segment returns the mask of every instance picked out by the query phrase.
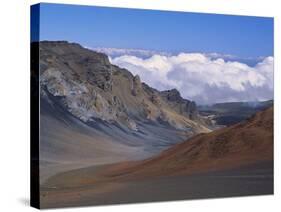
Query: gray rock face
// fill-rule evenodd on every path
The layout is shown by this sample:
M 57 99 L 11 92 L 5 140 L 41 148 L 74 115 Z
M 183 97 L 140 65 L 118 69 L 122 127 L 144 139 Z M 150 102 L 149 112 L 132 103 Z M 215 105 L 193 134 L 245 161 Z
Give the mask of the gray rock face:
M 196 104 L 194 101 L 190 101 L 182 98 L 178 90 L 174 89 L 170 90 L 169 90 L 161 92 L 162 99 L 163 98 L 164 98 L 172 108 L 180 114 L 185 116 L 192 120 L 198 120 L 198 118 L 199 118 Z
M 61 41 L 57 42 L 46 42 L 40 42 L 40 74 L 41 96 L 47 98 L 46 93 L 59 99 L 60 104 L 69 112 L 74 116 L 86 123 L 93 123 L 100 120 L 110 124 L 116 124 L 126 129 L 134 131 L 138 131 L 138 125 L 142 122 L 152 121 L 158 124 L 164 122 L 174 128 L 181 129 L 187 129 L 192 132 L 205 131 L 208 130 L 202 123 L 198 122 L 199 118 L 195 102 L 183 99 L 180 94 L 176 89 L 161 92 L 156 90 L 141 82 L 140 76 L 133 76 L 129 71 L 110 64 L 108 57 L 104 54 L 95 52 L 88 49 L 84 48 L 78 44 Z
M 137 74 L 133 79 L 132 89 L 132 93 L 135 97 L 136 96 L 140 93 L 141 93 L 142 89 L 141 81 L 139 76 Z

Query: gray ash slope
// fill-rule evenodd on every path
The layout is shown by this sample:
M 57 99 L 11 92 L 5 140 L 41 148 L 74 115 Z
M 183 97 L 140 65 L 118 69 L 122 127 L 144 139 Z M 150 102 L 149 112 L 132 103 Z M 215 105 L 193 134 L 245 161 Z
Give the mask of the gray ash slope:
M 41 41 L 40 46 L 40 85 L 41 141 L 40 145 L 41 159 L 50 168 L 62 164 L 75 164 L 79 165 L 112 163 L 124 160 L 133 160 L 148 157 L 195 134 L 209 131 L 208 127 L 199 114 L 195 102 L 183 99 L 178 91 L 174 89 L 162 92 L 152 88 L 141 82 L 140 76 L 134 76 L 127 70 L 111 64 L 107 56 L 82 47 L 78 44 L 61 41 Z

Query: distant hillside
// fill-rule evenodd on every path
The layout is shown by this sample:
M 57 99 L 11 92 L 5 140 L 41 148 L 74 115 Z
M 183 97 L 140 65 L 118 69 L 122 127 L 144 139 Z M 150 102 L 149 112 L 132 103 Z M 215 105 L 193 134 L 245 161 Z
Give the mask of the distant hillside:
M 250 117 L 257 112 L 273 106 L 273 100 L 268 100 L 270 101 L 256 102 L 238 102 L 220 103 L 208 106 L 198 106 L 199 113 L 203 116 L 205 117 L 209 117 L 209 119 L 213 121 L 215 125 L 219 125 L 228 126 L 235 124 L 244 120 Z

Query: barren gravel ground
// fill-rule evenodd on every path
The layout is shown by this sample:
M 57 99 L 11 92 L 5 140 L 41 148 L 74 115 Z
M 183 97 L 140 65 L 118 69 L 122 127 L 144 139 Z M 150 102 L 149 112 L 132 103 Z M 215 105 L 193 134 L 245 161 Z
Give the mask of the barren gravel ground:
M 233 170 L 212 172 L 204 174 L 200 174 L 183 176 L 175 176 L 154 178 L 147 180 L 130 181 L 128 182 L 121 181 L 100 183 L 89 185 L 84 187 L 68 188 L 61 189 L 57 188 L 41 188 L 41 203 L 43 208 L 64 207 L 69 207 L 95 205 L 111 204 L 132 203 L 177 200 L 210 198 L 229 197 L 255 195 L 262 195 L 273 194 L 273 162 L 268 162 Z M 72 172 L 68 172 L 70 178 Z

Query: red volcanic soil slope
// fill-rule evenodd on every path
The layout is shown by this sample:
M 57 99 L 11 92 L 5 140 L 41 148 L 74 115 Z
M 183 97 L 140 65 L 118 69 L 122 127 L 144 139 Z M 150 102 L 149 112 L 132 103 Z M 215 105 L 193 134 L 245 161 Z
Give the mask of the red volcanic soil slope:
M 146 160 L 101 166 L 93 166 L 60 173 L 48 179 L 40 188 L 40 200 L 43 208 L 90 205 L 155 201 L 202 198 L 269 194 L 273 194 L 273 177 L 272 173 L 273 157 L 273 107 L 257 114 L 248 120 L 232 126 L 209 133 L 196 136 L 163 152 L 159 155 Z
M 142 161 L 124 162 L 116 164 L 99 167 L 94 166 L 62 173 L 50 178 L 46 182 L 43 187 L 78 187 L 105 182 L 127 181 L 154 177 L 159 176 L 164 176 L 185 175 L 211 172 L 209 171 L 231 170 L 250 165 L 260 164 L 273 161 L 273 108 L 271 107 L 264 111 L 258 112 L 251 118 L 245 121 L 232 126 L 214 131 L 210 133 L 200 134 L 182 143 L 176 145 L 156 156 Z
M 257 113 L 252 117 L 244 122 L 206 134 L 200 134 L 185 142 L 178 144 L 171 148 L 152 158 L 143 161 L 130 163 L 123 163 L 110 167 L 100 174 L 105 177 L 132 179 L 155 176 L 161 176 L 199 173 L 227 169 L 239 168 L 239 167 L 266 161 L 273 161 L 273 107 Z

